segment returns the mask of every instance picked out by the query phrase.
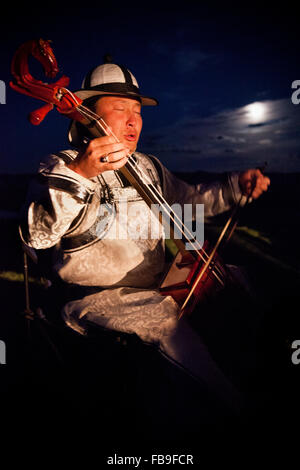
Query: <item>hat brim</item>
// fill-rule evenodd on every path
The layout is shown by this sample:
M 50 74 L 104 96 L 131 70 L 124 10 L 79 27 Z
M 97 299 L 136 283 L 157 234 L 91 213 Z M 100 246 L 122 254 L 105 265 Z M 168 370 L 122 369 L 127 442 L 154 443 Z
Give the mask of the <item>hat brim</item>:
M 112 92 L 108 92 L 91 89 L 90 90 L 86 89 L 84 90 L 80 89 L 82 90 L 74 91 L 75 95 L 84 100 L 98 95 L 117 96 L 121 96 L 136 99 L 141 102 L 142 106 L 157 106 L 159 101 L 155 99 L 155 98 L 143 96 L 132 92 L 122 93 Z

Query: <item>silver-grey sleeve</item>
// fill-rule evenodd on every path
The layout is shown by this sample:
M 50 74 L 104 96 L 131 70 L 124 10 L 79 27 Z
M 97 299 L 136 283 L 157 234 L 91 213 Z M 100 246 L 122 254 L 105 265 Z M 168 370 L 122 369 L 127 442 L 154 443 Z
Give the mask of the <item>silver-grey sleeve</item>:
M 94 183 L 81 177 L 67 167 L 63 161 L 51 167 L 42 171 L 31 181 L 26 202 L 22 210 L 21 217 L 20 231 L 23 242 L 36 249 L 46 249 L 56 245 L 69 229 L 72 223 L 78 216 L 88 202 L 93 192 Z
M 161 170 L 160 174 L 162 181 L 164 197 L 170 205 L 175 203 L 186 204 L 204 204 L 204 210 L 205 218 L 209 218 L 231 209 L 235 204 L 239 202 L 243 205 L 246 199 L 242 194 L 238 184 L 239 172 L 225 173 L 220 176 L 220 180 L 208 183 L 203 182 L 196 184 L 190 184 L 180 179 L 170 171 L 154 157 L 156 161 L 156 164 L 159 164 Z

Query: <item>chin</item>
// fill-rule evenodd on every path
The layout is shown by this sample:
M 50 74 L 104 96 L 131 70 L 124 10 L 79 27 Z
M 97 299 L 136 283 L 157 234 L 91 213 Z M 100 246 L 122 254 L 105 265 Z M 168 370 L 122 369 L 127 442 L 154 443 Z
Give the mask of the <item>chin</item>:
M 131 146 L 133 145 L 129 146 L 129 148 L 130 152 L 134 153 L 136 151 L 137 145 Z

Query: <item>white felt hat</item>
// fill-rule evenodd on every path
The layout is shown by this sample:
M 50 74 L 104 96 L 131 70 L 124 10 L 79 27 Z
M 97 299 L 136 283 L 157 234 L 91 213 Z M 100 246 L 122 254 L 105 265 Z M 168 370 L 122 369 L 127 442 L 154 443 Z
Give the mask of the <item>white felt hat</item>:
M 145 96 L 141 94 L 137 81 L 133 74 L 126 68 L 123 66 L 109 62 L 110 59 L 107 55 L 105 59 L 108 62 L 94 68 L 85 77 L 80 90 L 75 91 L 74 94 L 83 100 L 97 96 L 105 95 L 118 96 L 122 96 L 138 100 L 142 105 L 149 106 L 154 106 L 158 104 L 158 101 L 154 98 Z M 68 137 L 71 144 L 77 145 L 78 141 L 78 128 L 76 122 L 72 121 L 69 131 Z
M 105 63 L 91 70 L 86 76 L 83 82 L 81 90 L 74 92 L 82 99 L 89 98 L 98 95 L 106 94 L 111 95 L 127 95 L 132 98 L 135 98 L 141 101 L 142 105 L 157 105 L 158 101 L 154 98 L 143 96 L 140 92 L 137 80 L 129 70 L 123 66 L 111 63 Z

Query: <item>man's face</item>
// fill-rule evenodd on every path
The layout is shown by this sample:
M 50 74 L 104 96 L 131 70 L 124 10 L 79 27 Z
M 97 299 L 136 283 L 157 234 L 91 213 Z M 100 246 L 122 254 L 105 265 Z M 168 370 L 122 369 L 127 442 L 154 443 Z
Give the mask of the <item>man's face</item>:
M 95 105 L 95 112 L 104 119 L 106 123 L 111 129 L 120 142 L 121 142 L 133 153 L 136 149 L 142 127 L 141 105 L 137 100 L 114 96 L 105 96 L 98 100 Z

